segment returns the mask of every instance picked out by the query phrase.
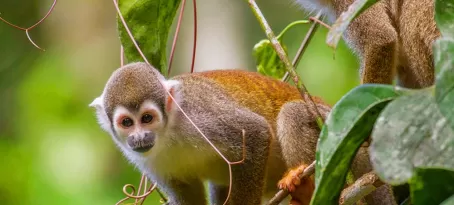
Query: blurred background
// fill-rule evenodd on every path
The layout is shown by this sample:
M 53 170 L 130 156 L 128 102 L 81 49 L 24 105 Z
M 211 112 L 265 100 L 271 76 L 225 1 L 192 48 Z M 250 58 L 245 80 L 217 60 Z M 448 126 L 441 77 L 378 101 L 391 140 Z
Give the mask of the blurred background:
M 80 0 L 76 1 L 59 1 L 49 18 L 29 33 L 33 39 L 45 52 L 36 49 L 27 39 L 25 33 L 0 22 L 0 204 L 114 204 L 123 197 L 122 186 L 129 183 L 138 186 L 141 174 L 127 162 L 108 135 L 99 128 L 93 111 L 87 105 L 100 94 L 111 72 L 119 66 L 119 40 L 117 36 L 115 10 L 111 1 Z M 198 0 L 198 34 L 197 55 L 195 67 L 196 71 L 231 68 L 256 70 L 251 48 L 258 42 L 266 37 L 245 0 Z M 336 53 L 325 44 L 326 28 L 320 27 L 303 57 L 297 70 L 310 92 L 333 104 L 344 94 L 358 84 L 357 60 L 342 42 Z M 0 0 L 0 16 L 22 27 L 27 27 L 33 24 L 45 14 L 53 1 L 48 0 Z M 308 19 L 309 15 L 289 0 L 256 0 L 276 34 L 294 20 Z M 192 53 L 192 2 L 188 0 L 171 75 L 189 71 Z M 292 59 L 310 25 L 300 25 L 289 30 L 284 40 L 289 50 L 289 54 Z M 154 193 L 144 204 L 160 204 Z M 173 37 L 172 33 L 169 37 L 169 45 Z

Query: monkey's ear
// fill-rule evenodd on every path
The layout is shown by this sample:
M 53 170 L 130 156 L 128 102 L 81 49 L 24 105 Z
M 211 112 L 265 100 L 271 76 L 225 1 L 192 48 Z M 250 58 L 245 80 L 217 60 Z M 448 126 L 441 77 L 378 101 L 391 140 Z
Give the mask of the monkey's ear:
M 111 129 L 111 124 L 109 119 L 105 111 L 104 107 L 104 103 L 103 96 L 101 96 L 96 98 L 95 98 L 92 103 L 89 104 L 89 107 L 92 107 L 96 109 L 96 114 L 98 121 L 98 122 L 102 129 L 110 133 L 111 132 L 110 127 Z
M 166 91 L 166 98 L 165 109 L 167 113 L 169 113 L 175 111 L 177 108 L 175 104 L 175 100 L 177 104 L 178 103 L 180 102 L 180 95 L 179 90 L 180 86 L 181 86 L 179 81 L 175 80 L 167 80 L 163 82 L 165 89 L 169 92 L 167 93 Z M 170 97 L 168 93 L 172 94 L 173 99 Z
M 99 109 L 103 108 L 103 101 L 102 96 L 95 98 L 89 105 L 89 107 L 93 107 L 94 108 Z

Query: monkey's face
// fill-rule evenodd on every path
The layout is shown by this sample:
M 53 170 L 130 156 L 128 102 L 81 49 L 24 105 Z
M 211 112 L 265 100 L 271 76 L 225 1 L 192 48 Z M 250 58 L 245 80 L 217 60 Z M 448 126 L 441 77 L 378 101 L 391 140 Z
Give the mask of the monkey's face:
M 165 79 L 156 69 L 144 63 L 131 63 L 118 69 L 112 74 L 107 83 L 102 94 L 93 101 L 89 106 L 96 108 L 98 122 L 102 128 L 110 134 L 117 145 L 124 151 L 147 152 L 154 146 L 159 143 L 158 133 L 163 133 L 165 126 L 165 120 L 162 118 L 166 110 L 172 111 L 172 107 L 165 106 L 166 102 L 173 102 L 166 99 L 166 89 L 173 93 L 176 89 L 178 82 Z
M 139 152 L 146 152 L 150 150 L 155 144 L 156 140 L 156 134 L 163 126 L 162 114 L 156 105 L 150 102 L 143 102 L 139 109 L 133 110 L 129 110 L 123 106 L 119 106 L 115 109 L 114 114 L 112 119 L 113 127 L 117 136 L 118 140 L 123 143 L 134 151 Z

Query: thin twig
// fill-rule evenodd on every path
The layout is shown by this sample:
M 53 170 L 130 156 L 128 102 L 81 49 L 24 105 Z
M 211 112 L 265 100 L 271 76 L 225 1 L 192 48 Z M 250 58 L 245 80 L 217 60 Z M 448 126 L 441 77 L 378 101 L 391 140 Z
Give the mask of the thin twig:
M 374 191 L 379 187 L 383 185 L 385 185 L 384 184 L 374 172 L 370 172 L 365 174 L 357 180 L 356 180 L 354 184 L 351 185 L 342 191 L 341 196 L 339 200 L 339 204 L 342 205 L 352 205 Z
M 175 50 L 177 41 L 178 39 L 180 29 L 183 15 L 185 7 L 186 0 L 182 0 L 180 7 L 180 11 L 177 23 L 176 30 L 174 36 L 174 38 L 172 44 L 169 60 L 169 63 L 167 75 L 170 75 Z
M 43 51 L 45 51 L 45 50 L 39 47 L 32 39 L 29 34 L 29 31 L 37 26 L 43 22 L 52 12 L 57 2 L 57 0 L 54 0 L 50 8 L 44 17 L 43 17 L 37 22 L 31 26 L 27 28 L 24 28 L 16 25 L 0 17 L 0 21 L 2 21 L 10 26 L 11 26 L 17 29 L 25 31 L 28 39 L 35 47 Z
M 196 53 L 197 35 L 197 11 L 196 0 L 193 0 L 194 19 L 194 30 L 193 50 L 191 66 L 191 73 L 195 72 L 194 71 L 195 61 Z
M 286 190 L 281 190 L 266 204 L 269 205 L 277 205 L 289 195 L 289 192 Z M 314 174 L 315 170 L 315 161 L 308 166 L 299 176 L 298 176 L 300 180 L 313 174 Z
M 139 195 L 140 193 L 140 189 L 138 192 L 138 195 L 135 195 L 136 190 L 134 186 L 130 184 L 126 184 L 123 188 L 123 192 L 126 196 L 125 198 L 117 202 L 116 205 L 118 205 L 129 199 L 142 199 L 151 194 L 153 190 L 157 187 L 157 186 L 156 182 L 145 194 L 141 195 Z M 127 188 L 131 188 L 131 193 L 129 193 L 127 192 Z
M 120 66 L 123 67 L 124 65 L 124 48 L 121 44 L 120 49 Z
M 29 29 L 26 29 L 25 32 L 28 39 L 34 46 L 40 50 L 45 51 L 45 50 L 38 46 L 32 39 L 29 34 Z
M 321 20 L 320 21 L 320 17 L 317 18 L 313 17 L 308 18 L 312 21 L 314 21 L 328 29 L 331 29 L 331 26 L 325 23 Z
M 157 188 L 157 183 L 153 184 L 155 185 L 150 184 L 150 189 L 149 187 L 148 191 L 146 189 L 144 189 L 144 193 L 146 193 L 146 190 L 147 192 L 151 193 L 153 190 L 158 190 L 156 191 L 160 190 Z M 150 194 L 146 195 L 141 199 L 141 201 L 140 205 L 142 205 L 143 204 L 145 200 Z M 146 188 L 146 184 L 147 184 L 145 179 L 145 188 Z
M 323 126 L 323 121 L 320 113 L 311 96 L 308 92 L 304 84 L 300 79 L 292 65 L 289 60 L 283 48 L 280 44 L 271 28 L 267 22 L 261 11 L 255 1 L 256 0 L 247 0 L 254 14 L 258 20 L 262 28 L 265 32 L 273 47 L 283 63 L 284 63 L 287 71 L 290 75 L 297 88 L 302 96 L 303 100 L 305 100 L 306 96 L 309 98 L 308 100 L 311 104 L 316 112 L 316 116 L 314 116 L 318 126 L 321 129 Z
M 137 193 L 137 195 L 139 195 L 141 191 L 143 184 L 145 176 L 146 175 L 142 175 L 139 185 Z M 137 203 L 139 199 L 137 198 L 136 197 L 135 203 Z M 143 190 L 146 190 L 146 186 L 145 184 L 145 189 Z
M 297 68 L 302 56 L 305 52 L 305 51 L 309 44 L 312 39 L 313 36 L 318 27 L 318 22 L 312 19 L 312 24 L 308 31 L 299 48 L 293 60 L 292 64 L 294 68 Z M 289 74 L 287 71 L 282 79 L 282 81 L 287 82 L 287 81 L 289 78 Z M 316 16 L 314 19 L 318 19 L 321 18 L 322 14 L 321 10 Z

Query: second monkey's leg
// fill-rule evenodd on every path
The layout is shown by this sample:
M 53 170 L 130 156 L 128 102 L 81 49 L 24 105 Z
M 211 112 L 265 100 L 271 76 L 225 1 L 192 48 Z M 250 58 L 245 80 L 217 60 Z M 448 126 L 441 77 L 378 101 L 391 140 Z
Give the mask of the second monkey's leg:
M 392 84 L 394 79 L 397 65 L 398 43 L 398 35 L 393 24 L 385 2 L 378 2 L 358 16 L 349 26 L 345 35 L 346 41 L 353 50 L 359 55 L 361 63 L 360 70 L 361 84 L 369 83 L 388 84 Z

